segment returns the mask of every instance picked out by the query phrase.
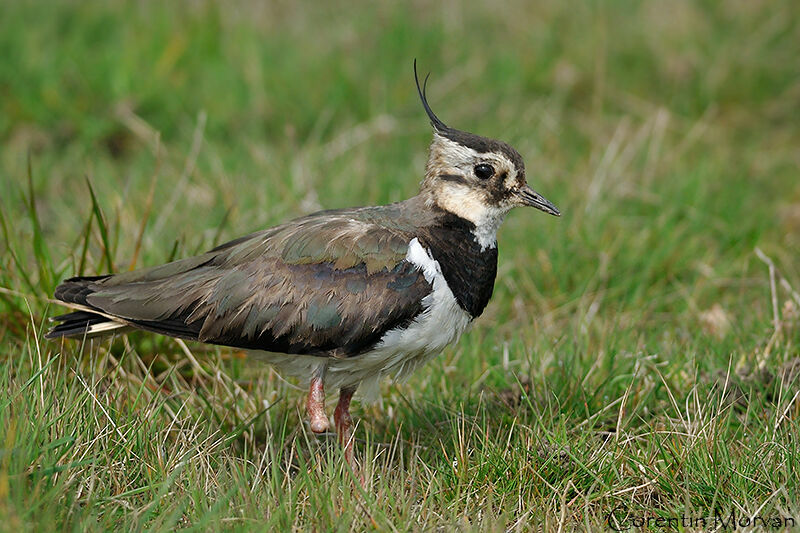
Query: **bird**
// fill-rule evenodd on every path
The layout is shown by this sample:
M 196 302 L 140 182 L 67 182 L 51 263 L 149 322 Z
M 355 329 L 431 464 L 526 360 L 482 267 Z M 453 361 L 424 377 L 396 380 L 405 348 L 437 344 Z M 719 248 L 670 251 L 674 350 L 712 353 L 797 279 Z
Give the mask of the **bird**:
M 84 338 L 136 329 L 188 340 L 249 350 L 281 372 L 307 383 L 306 411 L 311 431 L 324 434 L 330 427 L 325 408 L 326 390 L 339 390 L 333 418 L 346 463 L 355 469 L 353 420 L 349 409 L 356 389 L 367 402 L 378 397 L 381 378 L 390 377 L 401 382 L 455 341 L 485 309 L 493 292 L 498 260 L 497 233 L 509 210 L 526 205 L 559 217 L 559 209 L 528 185 L 523 157 L 509 144 L 447 126 L 432 110 L 426 97 L 428 73 L 421 87 L 414 60 L 416 91 L 434 132 L 418 195 L 390 205 L 323 210 L 222 244 L 201 255 L 128 272 L 67 278 L 55 290 L 56 300 L 73 311 L 50 319 L 58 324 L 46 333 L 46 338 Z

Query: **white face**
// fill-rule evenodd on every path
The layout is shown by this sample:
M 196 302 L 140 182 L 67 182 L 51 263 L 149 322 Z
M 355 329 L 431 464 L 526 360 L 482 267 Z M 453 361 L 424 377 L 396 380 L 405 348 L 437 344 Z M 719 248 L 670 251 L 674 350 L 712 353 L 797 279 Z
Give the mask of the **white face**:
M 493 152 L 481 153 L 434 133 L 434 135 L 426 178 L 434 192 L 437 204 L 444 209 L 472 222 L 478 226 L 489 224 L 499 224 L 509 210 L 521 204 L 518 200 L 515 192 L 525 185 L 524 171 L 520 172 L 509 158 L 501 152 Z

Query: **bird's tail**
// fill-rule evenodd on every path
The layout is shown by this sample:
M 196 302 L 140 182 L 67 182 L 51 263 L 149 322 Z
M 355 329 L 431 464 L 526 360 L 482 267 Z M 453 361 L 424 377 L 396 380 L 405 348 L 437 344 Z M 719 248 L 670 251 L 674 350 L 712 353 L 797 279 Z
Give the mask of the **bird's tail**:
M 86 311 L 77 311 L 50 318 L 53 322 L 60 322 L 46 333 L 45 338 L 50 339 L 55 339 L 61 337 L 66 337 L 70 338 L 79 337 L 92 337 L 109 333 L 109 332 L 127 327 L 127 325 L 98 314 Z
M 55 297 L 65 305 L 76 309 L 76 311 L 50 318 L 50 320 L 59 323 L 46 333 L 45 337 L 49 339 L 64 337 L 73 338 L 92 337 L 107 334 L 112 331 L 128 327 L 126 324 L 91 307 L 86 298 L 92 293 L 91 283 L 109 277 L 107 276 L 98 276 L 96 277 L 77 277 L 66 280 L 56 288 Z

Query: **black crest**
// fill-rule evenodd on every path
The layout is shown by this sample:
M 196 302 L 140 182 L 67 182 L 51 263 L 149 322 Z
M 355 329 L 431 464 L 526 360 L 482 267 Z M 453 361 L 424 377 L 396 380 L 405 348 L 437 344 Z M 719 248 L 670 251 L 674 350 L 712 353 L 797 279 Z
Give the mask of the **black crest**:
M 423 106 L 436 133 L 450 140 L 481 153 L 500 152 L 507 156 L 520 171 L 524 171 L 524 163 L 519 153 L 512 147 L 506 143 L 449 127 L 433 112 L 427 100 L 426 93 L 426 88 L 430 73 L 425 76 L 422 87 L 420 87 L 415 58 L 414 63 L 414 73 L 417 90 Z
M 430 72 L 426 75 L 421 89 L 420 87 L 416 65 L 416 58 L 413 63 L 415 80 L 418 93 L 424 108 L 430 120 L 431 124 L 439 133 L 444 134 L 451 129 L 439 119 L 429 106 L 426 96 L 426 90 L 427 82 L 430 76 Z

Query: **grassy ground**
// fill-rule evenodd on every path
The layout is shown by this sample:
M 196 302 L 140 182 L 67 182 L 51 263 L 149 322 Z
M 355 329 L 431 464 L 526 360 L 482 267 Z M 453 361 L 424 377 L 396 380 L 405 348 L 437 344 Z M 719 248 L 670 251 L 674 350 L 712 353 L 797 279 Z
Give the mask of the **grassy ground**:
M 5 2 L 0 20 L 0 499 L 0 529 L 11 531 L 222 529 L 518 530 L 599 528 L 614 524 L 662 529 L 711 529 L 711 516 L 800 520 L 800 428 L 800 157 L 800 12 L 794 2 L 545 2 L 536 3 L 423 3 L 392 7 L 360 2 L 314 9 L 282 3 Z M 342 467 L 334 436 L 312 436 L 303 423 L 301 391 L 241 353 L 139 334 L 86 344 L 44 342 L 46 319 L 62 310 L 46 300 L 61 278 L 155 264 L 314 210 L 395 201 L 414 194 L 423 169 L 430 132 L 414 90 L 411 66 L 414 57 L 433 74 L 428 93 L 435 110 L 448 124 L 512 142 L 526 158 L 530 183 L 564 211 L 561 220 L 530 211 L 512 213 L 501 232 L 499 274 L 492 303 L 472 330 L 406 384 L 385 384 L 381 405 L 356 405 L 358 452 L 366 478 L 363 490 Z

